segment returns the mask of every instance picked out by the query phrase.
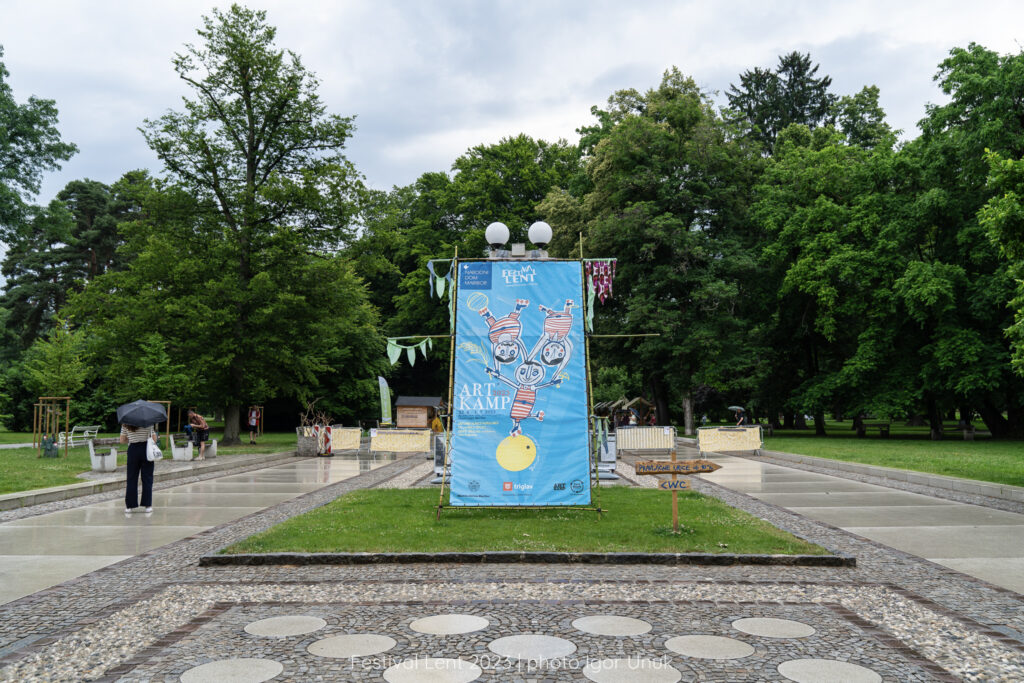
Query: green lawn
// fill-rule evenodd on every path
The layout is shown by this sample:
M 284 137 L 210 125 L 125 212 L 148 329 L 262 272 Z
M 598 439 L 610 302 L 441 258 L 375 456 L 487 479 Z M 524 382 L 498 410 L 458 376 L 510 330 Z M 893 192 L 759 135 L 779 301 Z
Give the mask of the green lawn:
M 840 423 L 826 423 L 826 437 L 815 437 L 813 429 L 776 431 L 775 436 L 765 438 L 766 449 L 852 462 L 890 467 L 1018 486 L 1024 486 L 1024 442 L 995 440 L 980 436 L 974 441 L 964 441 L 960 433 L 948 435 L 941 441 L 930 441 L 928 427 L 906 427 L 899 423 L 893 422 L 891 437 L 881 438 L 876 431 L 869 431 L 867 438 L 857 438 L 850 428 L 850 422 Z
M 0 429 L 0 444 L 31 443 L 33 439 L 31 432 L 12 432 L 4 429 Z
M 322 507 L 292 519 L 224 549 L 222 553 L 319 552 L 565 551 L 572 552 L 691 552 L 757 554 L 828 554 L 826 550 L 797 538 L 753 516 L 691 491 L 679 494 L 680 535 L 671 532 L 671 493 L 657 490 L 617 487 L 600 490 L 600 506 L 606 510 L 600 519 L 593 511 L 554 509 L 444 509 L 440 521 L 435 520 L 438 490 L 362 490 L 349 493 Z
M 64 449 L 59 448 L 59 458 L 37 458 L 38 451 L 32 448 L 0 449 L 0 494 L 65 485 L 84 481 L 76 475 L 91 470 L 88 447 L 68 448 L 68 458 L 63 457 Z M 296 444 L 295 432 L 268 433 L 259 438 L 256 446 L 246 444 L 248 433 L 242 434 L 243 444 L 239 446 L 218 448 L 218 455 L 223 456 L 294 451 Z M 22 435 L 0 443 L 32 442 L 32 434 Z M 124 465 L 126 461 L 126 447 L 118 447 L 118 465 Z M 170 452 L 162 438 L 161 443 L 166 460 L 170 458 Z M 101 434 L 101 438 L 113 437 L 117 434 Z M 0 436 L 13 433 L 0 431 Z

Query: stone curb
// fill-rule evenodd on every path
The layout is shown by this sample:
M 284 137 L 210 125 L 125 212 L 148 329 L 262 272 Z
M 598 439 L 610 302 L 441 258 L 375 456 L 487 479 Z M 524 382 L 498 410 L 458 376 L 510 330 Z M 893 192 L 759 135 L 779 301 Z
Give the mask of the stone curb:
M 494 552 L 383 553 L 274 553 L 262 554 L 206 555 L 199 558 L 199 567 L 225 566 L 312 565 L 347 565 L 445 563 L 497 564 L 519 563 L 562 564 L 622 564 L 679 566 L 684 565 L 728 566 L 735 565 L 760 565 L 818 567 L 856 567 L 856 557 L 844 555 L 754 555 L 687 553 L 591 553 L 498 551 Z
M 79 483 L 56 487 L 0 495 L 0 511 L 11 510 L 46 503 L 70 499 L 124 488 L 125 482 L 122 472 L 121 477 L 104 479 L 97 481 Z M 191 467 L 154 472 L 154 483 L 195 476 L 288 459 L 294 457 L 294 452 L 276 452 L 278 453 L 238 456 L 223 456 L 214 461 Z

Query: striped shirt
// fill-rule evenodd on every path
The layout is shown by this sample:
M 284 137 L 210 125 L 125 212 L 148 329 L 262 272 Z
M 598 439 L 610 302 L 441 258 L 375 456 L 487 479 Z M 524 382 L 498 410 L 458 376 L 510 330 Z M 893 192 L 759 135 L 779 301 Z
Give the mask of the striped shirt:
M 555 340 L 560 340 L 565 338 L 571 329 L 573 318 L 572 313 L 558 312 L 549 312 L 543 323 L 543 331 L 548 334 Z
M 503 335 L 510 335 L 514 340 L 520 336 L 522 328 L 522 323 L 518 320 L 519 316 L 519 312 L 514 312 L 503 318 L 495 320 L 493 316 L 487 320 L 490 329 L 488 335 L 492 344 L 497 344 Z
M 536 390 L 521 388 L 516 391 L 513 401 L 510 413 L 510 417 L 515 420 L 519 420 L 529 418 L 536 400 Z
M 139 443 L 143 442 L 150 437 L 153 432 L 152 427 L 143 427 L 137 428 L 134 432 L 128 429 L 127 425 L 122 425 L 120 433 L 121 437 L 127 437 L 128 443 Z

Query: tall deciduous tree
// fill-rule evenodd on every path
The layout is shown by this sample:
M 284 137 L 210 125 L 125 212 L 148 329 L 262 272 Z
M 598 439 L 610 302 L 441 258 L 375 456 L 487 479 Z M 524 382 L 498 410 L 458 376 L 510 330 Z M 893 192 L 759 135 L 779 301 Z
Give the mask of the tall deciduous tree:
M 190 311 L 190 319 L 217 332 L 192 369 L 205 377 L 207 396 L 225 404 L 225 443 L 237 441 L 241 406 L 263 395 L 284 370 L 302 383 L 322 364 L 301 351 L 315 325 L 312 301 L 307 302 L 309 277 L 340 267 L 329 254 L 339 249 L 352 233 L 351 222 L 362 183 L 342 151 L 353 130 L 353 119 L 328 113 L 317 93 L 318 81 L 294 53 L 274 47 L 276 29 L 266 23 L 265 13 L 234 5 L 227 11 L 214 10 L 198 33 L 203 43 L 189 46 L 173 60 L 175 71 L 192 92 L 183 109 L 146 122 L 142 132 L 174 179 L 196 199 L 202 220 L 187 231 L 178 247 L 205 261 L 206 268 L 192 273 L 200 289 L 178 303 Z M 273 335 L 264 326 L 274 312 L 290 317 L 289 311 L 297 313 L 296 327 L 287 334 L 275 324 Z M 351 278 L 343 283 L 353 291 L 347 306 L 362 307 L 362 288 Z M 325 308 L 324 317 L 338 314 Z
M 9 72 L 0 60 L 0 241 L 10 242 L 22 221 L 30 198 L 39 192 L 41 177 L 45 171 L 59 169 L 61 161 L 69 159 L 77 150 L 75 145 L 63 142 L 57 129 L 58 112 L 53 100 L 31 97 L 23 105 L 17 102 L 8 81 Z M 4 49 L 0 46 L 0 59 Z
M 646 337 L 594 351 L 613 364 L 628 356 L 630 367 L 641 368 L 663 424 L 682 407 L 691 431 L 693 391 L 703 383 L 745 392 L 753 384 L 758 353 L 757 340 L 747 336 L 749 318 L 740 313 L 751 300 L 746 281 L 754 284 L 751 227 L 746 221 L 748 193 L 761 160 L 755 148 L 733 134 L 692 80 L 675 69 L 666 72 L 659 86 L 643 93 L 628 89 L 612 96 L 597 126 L 585 134 L 592 150 L 586 166 L 590 190 L 581 198 L 566 192 L 552 192 L 540 208 L 550 223 L 584 231 L 587 256 L 619 258 L 613 300 L 599 311 L 595 324 L 617 333 L 660 333 L 659 337 Z M 568 254 L 573 241 L 556 241 L 552 246 Z

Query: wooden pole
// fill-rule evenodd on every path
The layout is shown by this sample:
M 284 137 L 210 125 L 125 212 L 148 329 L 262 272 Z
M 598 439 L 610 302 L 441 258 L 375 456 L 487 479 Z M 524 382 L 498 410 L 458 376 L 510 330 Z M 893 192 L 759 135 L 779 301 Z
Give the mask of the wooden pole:
M 601 513 L 600 502 L 600 474 L 598 458 L 596 451 L 596 431 L 594 419 L 594 414 L 590 356 L 589 347 L 589 337 L 584 333 L 585 343 L 586 379 L 588 412 L 590 416 L 589 423 L 595 434 L 595 438 L 588 439 L 590 450 L 589 454 L 592 464 L 592 470 L 594 485 L 593 489 L 596 500 L 593 501 L 598 509 L 599 517 Z M 587 285 L 585 267 L 582 259 L 580 263 L 583 285 L 582 300 L 583 320 L 587 320 L 587 300 Z M 581 243 L 581 259 L 582 257 L 582 241 Z
M 441 484 L 436 519 L 439 520 L 443 504 L 443 497 L 446 485 L 448 460 L 450 450 L 454 408 L 453 400 L 454 382 L 454 366 L 455 360 L 454 356 L 456 335 L 455 326 L 457 319 L 458 255 L 458 249 L 456 245 L 453 260 L 453 268 L 455 275 L 452 285 L 449 290 L 450 304 L 455 315 L 450 332 L 450 358 L 449 379 L 448 426 L 445 437 L 445 451 L 442 463 Z
M 678 508 L 678 492 L 676 488 L 673 488 L 672 493 L 672 511 L 673 529 L 675 533 L 679 533 Z M 675 447 L 671 451 L 671 462 L 675 462 L 677 454 Z M 673 472 L 672 477 L 673 482 L 677 482 L 677 474 Z
M 70 415 L 70 405 L 71 399 L 67 398 L 65 401 L 65 433 L 66 435 L 64 447 L 64 457 L 67 458 L 70 439 L 70 429 L 69 425 Z

